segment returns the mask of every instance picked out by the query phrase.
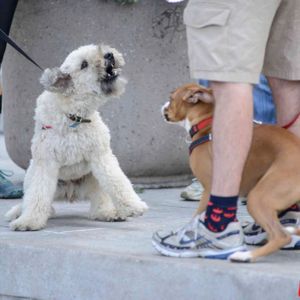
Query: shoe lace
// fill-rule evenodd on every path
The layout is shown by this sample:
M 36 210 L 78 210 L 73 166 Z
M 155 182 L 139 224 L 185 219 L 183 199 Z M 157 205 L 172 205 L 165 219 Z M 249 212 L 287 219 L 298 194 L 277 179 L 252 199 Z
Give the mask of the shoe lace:
M 192 218 L 190 222 L 189 222 L 178 230 L 178 239 L 180 240 L 185 236 L 187 232 L 192 232 L 193 234 L 194 239 L 196 240 L 198 236 L 198 232 L 199 228 L 198 224 L 199 220 L 199 216 L 194 216 L 196 217 Z
M 5 177 L 10 177 L 15 173 L 13 171 L 7 170 L 1 170 L 0 168 L 0 175 L 4 176 Z

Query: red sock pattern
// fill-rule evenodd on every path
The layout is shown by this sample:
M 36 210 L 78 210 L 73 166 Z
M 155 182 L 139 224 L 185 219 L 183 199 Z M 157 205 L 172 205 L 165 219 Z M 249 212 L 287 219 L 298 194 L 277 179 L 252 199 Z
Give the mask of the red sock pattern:
M 215 196 L 211 195 L 208 204 L 205 216 L 204 225 L 205 223 L 206 228 L 213 232 L 220 232 L 225 230 L 228 224 L 232 222 L 237 221 L 236 216 L 238 196 L 229 197 L 225 197 Z

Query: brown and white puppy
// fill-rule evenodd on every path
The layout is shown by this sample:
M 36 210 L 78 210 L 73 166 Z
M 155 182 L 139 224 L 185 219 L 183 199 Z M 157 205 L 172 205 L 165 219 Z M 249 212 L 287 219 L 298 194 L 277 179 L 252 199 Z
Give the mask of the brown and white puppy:
M 243 172 L 239 195 L 248 198 L 247 205 L 249 212 L 256 222 L 267 232 L 268 238 L 267 244 L 254 250 L 245 252 L 237 252 L 229 258 L 234 261 L 253 261 L 260 257 L 270 254 L 291 242 L 291 233 L 299 235 L 300 229 L 293 228 L 289 232 L 283 228 L 278 219 L 278 212 L 282 211 L 294 204 L 300 199 L 300 139 L 286 130 L 274 125 L 259 125 L 254 127 L 252 145 Z M 183 85 L 171 93 L 170 100 L 163 107 L 163 115 L 168 122 L 185 122 L 190 127 L 201 123 L 205 125 L 193 136 L 192 142 L 210 133 L 212 128 L 211 122 L 202 122 L 209 119 L 213 116 L 213 97 L 212 90 L 193 83 Z M 194 174 L 203 185 L 205 190 L 196 213 L 201 213 L 206 210 L 211 188 L 212 170 L 212 143 L 209 141 L 194 148 L 190 155 L 190 166 Z

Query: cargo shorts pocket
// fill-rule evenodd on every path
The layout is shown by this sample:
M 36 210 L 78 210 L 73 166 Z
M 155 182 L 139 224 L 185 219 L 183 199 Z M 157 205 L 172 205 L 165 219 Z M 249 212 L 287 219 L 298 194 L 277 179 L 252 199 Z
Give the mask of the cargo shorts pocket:
M 229 50 L 228 39 L 228 21 L 231 13 L 230 9 L 217 3 L 210 3 L 190 0 L 189 5 L 185 8 L 183 17 L 187 32 L 188 47 L 190 66 L 192 72 L 203 71 L 218 71 L 224 69 L 227 61 L 229 59 L 228 54 Z

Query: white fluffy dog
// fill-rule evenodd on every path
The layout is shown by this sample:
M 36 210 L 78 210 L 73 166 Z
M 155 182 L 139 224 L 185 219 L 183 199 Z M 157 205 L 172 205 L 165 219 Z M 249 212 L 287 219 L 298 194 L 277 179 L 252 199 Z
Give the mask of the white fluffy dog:
M 124 64 L 124 60 L 121 54 L 115 49 L 105 46 L 90 45 L 81 47 L 69 54 L 67 58 L 59 68 L 46 69 L 39 81 L 46 89 L 38 98 L 35 113 L 35 127 L 31 150 L 32 158 L 24 179 L 24 196 L 22 204 L 14 206 L 6 215 L 7 220 L 11 221 L 10 228 L 14 230 L 38 230 L 46 226 L 47 220 L 53 211 L 51 204 L 54 198 L 64 195 L 68 200 L 81 199 L 87 199 L 91 200 L 90 213 L 90 219 L 105 221 L 124 220 L 128 217 L 142 215 L 147 209 L 146 203 L 140 200 L 127 177 L 123 173 L 116 158 L 113 154 L 110 145 L 110 133 L 97 111 L 98 107 L 112 97 L 119 97 L 124 91 L 126 80 L 120 76 L 121 69 Z

